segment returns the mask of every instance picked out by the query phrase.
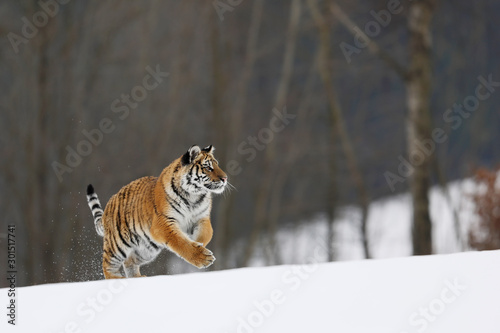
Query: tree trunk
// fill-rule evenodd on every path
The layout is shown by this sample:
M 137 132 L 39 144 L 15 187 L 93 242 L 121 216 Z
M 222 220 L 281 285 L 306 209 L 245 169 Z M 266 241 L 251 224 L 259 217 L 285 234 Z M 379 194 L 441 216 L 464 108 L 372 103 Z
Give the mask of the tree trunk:
M 258 38 L 262 21 L 263 7 L 264 0 L 255 0 L 253 3 L 246 47 L 245 59 L 240 79 L 238 81 L 238 86 L 236 90 L 236 97 L 232 112 L 228 115 L 231 125 L 228 129 L 228 142 L 238 142 L 238 137 L 241 132 L 242 120 L 246 105 L 248 87 L 252 74 L 257 54 L 257 46 Z M 217 225 L 215 229 L 214 245 L 216 253 L 228 253 L 232 231 L 230 221 L 234 205 L 235 196 L 231 195 L 226 200 L 222 200 L 219 207 Z M 228 266 L 228 255 L 217 260 L 214 265 L 217 270 Z M 226 163 L 231 159 L 239 162 L 240 158 L 238 154 L 230 154 L 231 151 L 237 151 L 236 146 L 232 146 L 228 151 Z M 238 185 L 238 177 L 233 180 L 229 174 L 232 185 Z
M 369 201 L 368 192 L 365 185 L 351 140 L 345 125 L 343 114 L 332 82 L 333 70 L 330 64 L 332 60 L 331 51 L 331 35 L 329 26 L 318 7 L 317 0 L 308 0 L 309 7 L 313 18 L 318 29 L 320 37 L 320 44 L 319 63 L 318 70 L 323 83 L 329 104 L 332 135 L 331 141 L 332 150 L 336 142 L 335 135 L 339 137 L 342 149 L 346 159 L 351 177 L 357 192 L 361 215 L 360 231 L 362 240 L 362 245 L 365 258 L 371 258 L 368 241 L 367 226 L 367 219 L 369 207 Z M 333 238 L 333 227 L 329 225 L 328 238 Z M 330 188 L 335 187 L 334 174 L 332 174 Z M 335 173 L 335 168 L 333 160 L 330 164 L 331 173 Z M 331 200 L 335 199 L 335 194 L 331 193 Z M 330 213 L 330 218 L 334 219 L 334 213 Z M 333 260 L 333 257 L 329 253 L 329 260 Z M 334 159 L 333 152 L 331 158 Z M 329 239 L 329 243 L 333 240 Z
M 265 220 L 268 215 L 268 206 L 274 182 L 274 175 L 276 171 L 276 165 L 272 164 L 275 159 L 275 149 L 277 138 L 275 138 L 266 146 L 262 184 L 257 188 L 256 199 L 256 209 L 254 222 L 252 231 L 248 241 L 243 260 L 244 266 L 247 266 L 251 258 L 259 236 L 264 226 Z M 284 109 L 293 70 L 293 62 L 295 55 L 296 40 L 301 11 L 301 0 L 293 0 L 290 6 L 289 19 L 282 69 L 280 81 L 275 98 L 275 106 L 279 109 Z M 273 113 L 271 113 L 269 120 L 273 118 Z
M 432 0 L 413 2 L 409 8 L 408 25 L 410 33 L 410 65 L 406 87 L 407 87 L 408 118 L 407 139 L 409 159 L 414 168 L 410 181 L 413 207 L 413 228 L 412 232 L 413 250 L 413 255 L 421 255 L 432 254 L 432 228 L 429 211 L 429 197 L 432 149 L 424 148 L 426 142 L 430 142 L 431 127 L 430 106 L 432 72 L 431 53 L 431 21 L 436 1 Z
M 414 255 L 432 254 L 432 230 L 429 212 L 429 200 L 428 195 L 430 184 L 431 165 L 433 149 L 424 148 L 426 143 L 430 142 L 431 128 L 430 105 L 432 72 L 431 51 L 431 21 L 437 0 L 422 0 L 417 2 L 412 2 L 409 8 L 408 19 L 408 26 L 410 33 L 409 49 L 410 59 L 410 65 L 407 71 L 393 58 L 381 49 L 377 43 L 372 40 L 359 29 L 340 8 L 337 4 L 332 4 L 331 9 L 336 18 L 354 35 L 357 30 L 368 44 L 368 50 L 382 60 L 404 80 L 407 91 L 408 118 L 407 127 L 407 143 L 410 162 L 414 169 L 410 182 L 413 207 L 412 239 Z
M 279 265 L 283 263 L 283 259 L 287 259 L 291 258 L 292 262 L 296 256 L 292 253 L 290 257 L 281 258 L 279 245 L 276 237 L 278 229 L 278 221 L 281 211 L 284 192 L 287 178 L 290 178 L 295 165 L 303 156 L 301 152 L 301 148 L 297 143 L 293 143 L 288 148 L 283 159 L 285 161 L 282 168 L 278 174 L 274 184 L 273 191 L 269 205 L 269 218 L 268 229 L 269 237 L 270 257 L 274 263 Z M 306 138 L 308 135 L 308 128 L 304 123 L 307 117 L 308 110 L 311 104 L 313 85 L 315 78 L 317 63 L 317 56 L 315 56 L 306 80 L 297 110 L 297 122 L 300 122 L 302 126 L 295 126 L 293 130 L 292 138 Z M 307 140 L 301 140 L 303 145 L 307 145 Z M 291 202 L 295 202 L 293 199 Z

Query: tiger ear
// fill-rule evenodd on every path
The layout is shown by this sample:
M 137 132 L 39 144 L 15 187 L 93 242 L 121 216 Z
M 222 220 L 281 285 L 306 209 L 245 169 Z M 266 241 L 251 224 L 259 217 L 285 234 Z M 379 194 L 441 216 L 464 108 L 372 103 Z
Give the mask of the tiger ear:
M 212 154 L 214 152 L 215 148 L 212 146 L 214 145 L 210 145 L 204 148 L 203 149 L 202 151 Z
M 194 161 L 201 151 L 200 147 L 196 145 L 192 145 L 188 150 L 182 157 L 181 160 L 183 165 L 191 164 Z

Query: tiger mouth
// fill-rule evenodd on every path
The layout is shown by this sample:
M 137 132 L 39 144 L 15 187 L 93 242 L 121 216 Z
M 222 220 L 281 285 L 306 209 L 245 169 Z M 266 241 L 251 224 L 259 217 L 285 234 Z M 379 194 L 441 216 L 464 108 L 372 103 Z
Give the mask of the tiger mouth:
M 216 192 L 220 192 L 224 189 L 226 184 L 224 183 L 209 183 L 204 185 L 208 190 Z

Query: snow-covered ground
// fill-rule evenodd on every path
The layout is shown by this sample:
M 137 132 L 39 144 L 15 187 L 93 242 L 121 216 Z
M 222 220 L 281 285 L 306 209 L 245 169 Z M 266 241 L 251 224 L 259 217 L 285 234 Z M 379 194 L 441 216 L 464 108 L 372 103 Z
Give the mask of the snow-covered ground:
M 17 288 L 16 315 L 16 326 L 7 324 L 7 289 L 0 289 L 3 312 L 0 328 L 0 332 L 171 332 L 180 333 L 189 332 L 240 333 L 263 332 L 307 332 L 412 333 L 417 332 L 440 333 L 498 333 L 500 326 L 500 251 L 462 253 L 458 254 L 316 264 L 322 249 L 318 246 L 308 260 L 312 264 L 301 266 L 278 266 L 262 268 L 250 268 L 192 274 L 131 279 L 56 284 Z
M 454 253 L 469 250 L 467 243 L 468 232 L 470 228 L 476 221 L 471 195 L 479 190 L 473 180 L 467 179 L 449 183 L 447 192 L 436 186 L 430 190 L 430 213 L 433 224 L 433 232 L 434 252 L 438 254 Z M 410 256 L 412 252 L 411 243 L 411 198 L 409 194 L 401 194 L 374 201 L 370 205 L 368 220 L 368 231 L 370 243 L 370 248 L 373 258 L 388 258 Z M 325 215 L 320 215 L 295 227 L 282 228 L 277 235 L 281 262 L 287 264 L 303 264 L 318 244 L 325 244 L 328 220 Z M 341 208 L 335 221 L 335 239 L 336 259 L 342 261 L 364 259 L 360 233 L 360 210 L 354 206 Z M 265 246 L 259 246 L 251 262 L 251 266 L 264 266 L 266 262 Z M 322 261 L 326 261 L 327 255 L 326 246 L 322 246 L 320 253 Z M 460 243 L 457 239 L 455 224 L 457 220 L 460 227 Z M 267 244 L 264 238 L 262 244 Z
M 400 258 L 411 255 L 411 204 L 409 195 L 403 194 L 375 201 L 371 204 L 368 225 L 373 257 L 390 259 L 360 261 L 362 253 L 359 231 L 359 209 L 345 206 L 340 212 L 335 223 L 337 258 L 343 262 L 326 263 L 326 218 L 321 216 L 292 228 L 283 228 L 278 233 L 280 255 L 283 263 L 306 263 L 300 266 L 257 267 L 213 272 L 132 279 L 57 284 L 18 288 L 16 292 L 16 326 L 8 325 L 8 289 L 0 289 L 4 313 L 0 322 L 0 332 L 187 332 L 247 333 L 258 332 L 303 332 L 422 333 L 499 332 L 500 294 L 500 251 L 447 254 L 464 250 L 468 230 L 475 220 L 470 194 L 480 191 L 470 179 L 449 184 L 449 196 L 437 187 L 431 190 L 431 210 L 435 251 L 443 255 Z M 258 251 L 251 262 L 252 266 L 263 266 L 265 253 Z M 458 216 L 462 243 L 457 241 L 454 224 Z M 189 266 L 181 261 L 178 266 Z

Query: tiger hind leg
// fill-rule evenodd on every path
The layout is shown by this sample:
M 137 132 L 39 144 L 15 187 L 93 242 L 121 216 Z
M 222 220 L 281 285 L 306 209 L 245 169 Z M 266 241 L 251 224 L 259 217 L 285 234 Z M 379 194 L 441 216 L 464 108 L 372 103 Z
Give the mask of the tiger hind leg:
M 105 279 L 110 279 L 123 278 L 126 277 L 122 274 L 121 269 L 124 261 L 121 257 L 114 254 L 110 248 L 105 248 L 103 255 L 103 259 L 102 263 L 103 271 Z M 106 241 L 104 245 L 107 245 Z
M 123 263 L 124 270 L 127 278 L 136 277 L 146 277 L 143 275 L 141 275 L 140 270 L 140 266 L 137 261 L 135 257 L 132 255 Z
M 120 270 L 122 266 L 122 263 L 109 262 L 104 259 L 103 262 L 103 272 L 106 280 L 107 279 L 112 279 L 125 278 L 121 272 Z

